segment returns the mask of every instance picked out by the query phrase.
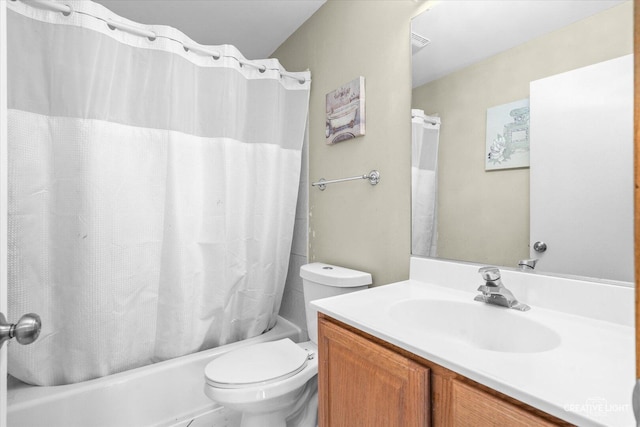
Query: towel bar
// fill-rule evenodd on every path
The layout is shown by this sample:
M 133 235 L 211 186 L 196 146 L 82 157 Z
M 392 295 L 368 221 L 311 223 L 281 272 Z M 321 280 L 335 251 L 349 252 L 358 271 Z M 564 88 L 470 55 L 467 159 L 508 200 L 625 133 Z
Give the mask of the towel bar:
M 326 180 L 322 178 L 317 182 L 312 183 L 312 186 L 317 186 L 321 191 L 325 190 L 327 184 L 329 184 L 348 181 L 362 179 L 368 179 L 371 185 L 376 185 L 380 180 L 380 173 L 376 170 L 372 170 L 369 174 L 365 174 L 358 176 L 346 178 L 330 180 Z

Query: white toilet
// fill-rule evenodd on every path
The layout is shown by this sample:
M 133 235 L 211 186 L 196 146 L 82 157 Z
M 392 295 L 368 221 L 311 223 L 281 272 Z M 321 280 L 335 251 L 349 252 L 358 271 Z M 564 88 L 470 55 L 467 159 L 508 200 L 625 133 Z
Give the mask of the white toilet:
M 289 339 L 257 344 L 232 351 L 211 361 L 205 368 L 205 392 L 208 397 L 228 408 L 242 413 L 241 427 L 285 427 L 288 419 L 289 424 L 298 427 L 317 426 L 317 374 L 318 370 L 317 349 L 317 310 L 310 307 L 309 302 L 314 300 L 365 289 L 372 283 L 371 274 L 321 263 L 312 263 L 301 267 L 300 274 L 303 280 L 304 297 L 308 330 L 310 341 L 297 344 Z

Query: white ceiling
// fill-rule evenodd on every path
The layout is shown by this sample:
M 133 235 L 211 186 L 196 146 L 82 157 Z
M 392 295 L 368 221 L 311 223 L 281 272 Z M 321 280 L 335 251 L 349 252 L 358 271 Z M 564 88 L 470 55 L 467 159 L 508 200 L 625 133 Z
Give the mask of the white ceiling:
M 431 40 L 430 44 L 413 55 L 413 87 L 419 86 L 505 50 L 619 4 L 624 0 L 432 0 L 430 8 L 412 20 L 412 31 Z M 198 43 L 206 45 L 233 44 L 249 59 L 267 58 L 297 29 L 324 4 L 327 0 L 94 0 L 121 16 L 140 23 L 167 25 L 177 28 Z
M 412 31 L 431 40 L 431 43 L 413 55 L 413 87 L 419 86 L 547 33 L 553 31 L 623 2 L 624 0 L 484 0 L 436 0 L 429 9 L 412 20 Z
M 327 1 L 325 0 L 144 0 L 95 0 L 115 13 L 126 18 L 140 23 L 166 25 L 177 28 L 199 44 L 210 45 L 231 44 L 236 46 L 247 59 L 259 59 L 268 57 L 297 29 Z

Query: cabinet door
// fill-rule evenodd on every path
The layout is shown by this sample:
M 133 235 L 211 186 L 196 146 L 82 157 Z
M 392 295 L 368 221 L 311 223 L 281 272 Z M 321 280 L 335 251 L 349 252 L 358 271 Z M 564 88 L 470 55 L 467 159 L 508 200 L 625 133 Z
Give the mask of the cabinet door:
M 319 427 L 396 426 L 400 427 L 425 426 L 430 425 L 429 384 L 429 370 L 421 365 L 323 319 L 319 319 Z
M 537 426 L 544 427 L 557 425 L 490 394 L 472 387 L 457 380 L 453 380 L 451 405 L 452 421 L 451 426 L 458 426 L 493 427 L 498 426 L 521 427 L 530 427 Z

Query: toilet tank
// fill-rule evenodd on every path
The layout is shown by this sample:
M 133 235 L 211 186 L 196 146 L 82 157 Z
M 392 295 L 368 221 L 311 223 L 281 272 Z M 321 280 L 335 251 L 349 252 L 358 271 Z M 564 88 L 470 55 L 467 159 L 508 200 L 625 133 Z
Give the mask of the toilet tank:
M 303 287 L 307 326 L 309 337 L 314 343 L 317 343 L 317 310 L 311 307 L 309 303 L 315 300 L 344 294 L 360 290 L 367 289 L 372 282 L 371 274 L 338 266 L 321 263 L 312 263 L 301 266 L 300 275 L 303 280 Z

